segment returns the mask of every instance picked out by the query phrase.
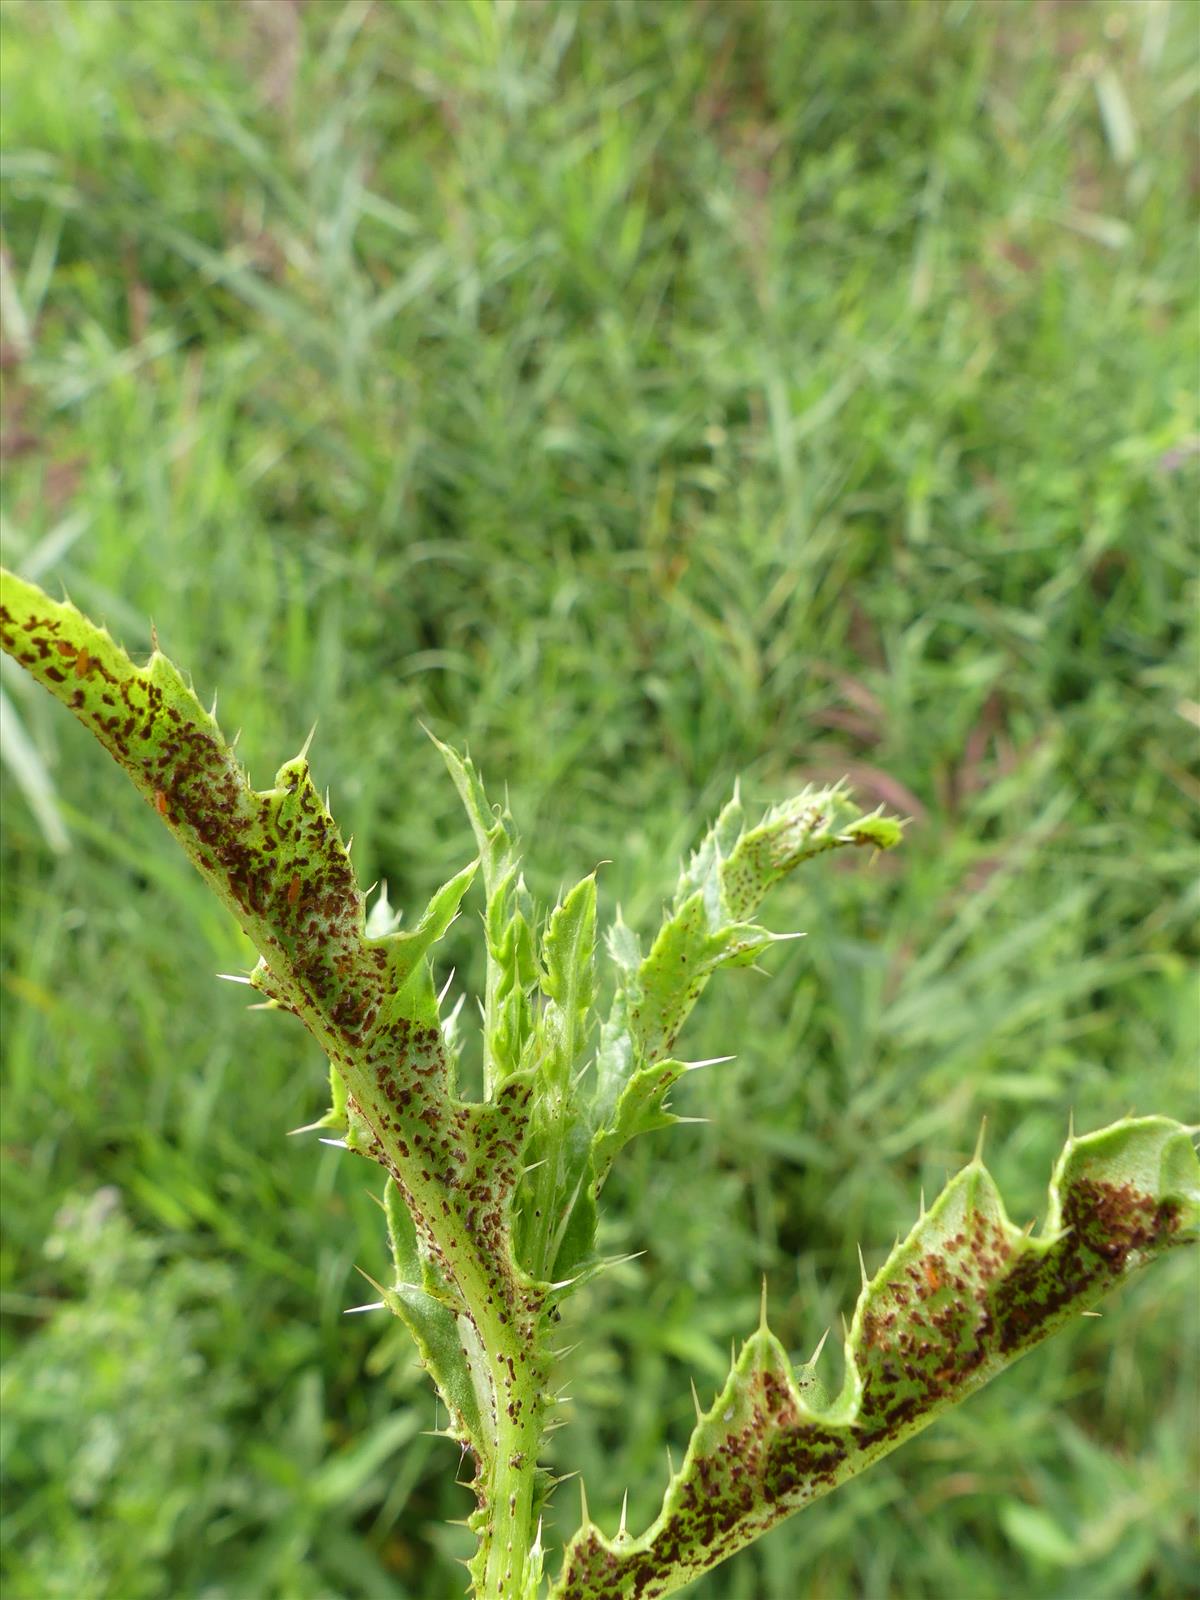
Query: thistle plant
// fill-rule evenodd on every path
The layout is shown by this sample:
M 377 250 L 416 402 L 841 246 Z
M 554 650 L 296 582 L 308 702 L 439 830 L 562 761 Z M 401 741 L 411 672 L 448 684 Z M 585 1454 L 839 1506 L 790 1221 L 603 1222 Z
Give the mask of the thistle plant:
M 100 627 L 24 580 L 4 573 L 0 612 L 4 648 L 90 728 L 131 779 L 260 952 L 246 979 L 269 1005 L 298 1015 L 331 1061 L 332 1106 L 320 1126 L 382 1169 L 391 1264 L 376 1292 L 409 1331 L 474 1472 L 472 1592 L 486 1600 L 642 1600 L 669 1594 L 902 1443 L 1161 1252 L 1195 1238 L 1200 1217 L 1200 1169 L 1186 1128 L 1161 1116 L 1133 1118 L 1067 1141 L 1052 1175 L 1046 1221 L 1037 1236 L 1012 1224 L 978 1151 L 863 1285 L 845 1339 L 845 1379 L 835 1394 L 821 1380 L 819 1354 L 795 1367 L 763 1317 L 744 1343 L 713 1406 L 698 1410 L 690 1445 L 650 1528 L 605 1535 L 588 1517 L 553 1563 L 542 1544 L 542 1512 L 553 1482 L 540 1461 L 552 1415 L 557 1324 L 563 1302 L 605 1267 L 595 1242 L 601 1190 L 629 1141 L 677 1121 L 669 1095 L 690 1067 L 677 1045 L 692 1007 L 718 968 L 751 963 L 776 937 L 755 919 L 770 888 L 803 864 L 834 849 L 891 850 L 902 838 L 896 820 L 857 813 L 843 788 L 804 791 L 750 824 L 735 793 L 689 860 L 658 930 L 646 946 L 618 915 L 599 940 L 596 875 L 585 876 L 545 915 L 526 890 L 512 817 L 490 804 L 472 761 L 438 743 L 473 829 L 478 854 L 402 927 L 382 893 L 369 910 L 332 816 L 313 783 L 306 749 L 279 768 L 273 788 L 254 791 L 218 726 L 176 667 L 157 650 L 141 668 Z M 482 884 L 487 977 L 482 1001 L 483 1097 L 467 1099 L 459 1091 L 460 1010 L 444 1011 L 430 959 L 478 877 Z M 607 956 L 610 999 L 602 1008 L 598 954 Z

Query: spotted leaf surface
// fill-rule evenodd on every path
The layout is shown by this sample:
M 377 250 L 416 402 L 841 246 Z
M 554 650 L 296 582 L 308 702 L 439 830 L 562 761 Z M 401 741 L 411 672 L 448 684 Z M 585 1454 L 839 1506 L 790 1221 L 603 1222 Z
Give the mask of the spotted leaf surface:
M 992 1178 L 978 1158 L 961 1171 L 861 1292 L 845 1347 L 847 1376 L 837 1396 L 827 1395 L 815 1364 L 794 1368 L 778 1340 L 764 1325 L 748 1339 L 712 1408 L 698 1420 L 684 1463 L 668 1487 L 660 1516 L 643 1536 L 607 1538 L 593 1525 L 582 1528 L 569 1547 L 552 1600 L 648 1600 L 671 1593 L 786 1517 L 865 1468 L 978 1388 L 1157 1254 L 1196 1238 L 1200 1222 L 1200 1167 L 1187 1130 L 1164 1118 L 1131 1119 L 1067 1143 L 1054 1172 L 1044 1228 L 1036 1238 L 1010 1222 Z
M 363 900 L 346 849 L 302 755 L 282 765 L 271 790 L 253 790 L 232 749 L 177 668 L 157 651 L 142 668 L 77 609 L 4 572 L 0 616 L 3 646 L 88 727 L 117 760 L 258 948 L 261 959 L 251 981 L 270 1000 L 298 1015 L 324 1048 L 342 1084 L 329 1120 L 343 1130 L 347 1146 L 380 1162 L 406 1207 L 430 1270 L 445 1285 L 466 1362 L 481 1349 L 488 1351 L 485 1376 L 472 1367 L 471 1385 L 490 1383 L 488 1404 L 467 1404 L 458 1360 L 443 1339 L 438 1369 L 454 1378 L 449 1403 L 481 1465 L 480 1483 L 503 1453 L 535 1452 L 544 1359 L 534 1348 L 545 1290 L 518 1269 L 511 1245 L 511 1205 L 521 1170 L 531 1084 L 511 1072 L 484 1103 L 463 1103 L 454 1093 L 428 956 L 458 911 L 478 866 L 472 863 L 441 889 L 412 929 L 367 936 Z M 486 867 L 493 873 L 501 843 L 485 837 Z M 439 1317 L 419 1303 L 431 1340 Z

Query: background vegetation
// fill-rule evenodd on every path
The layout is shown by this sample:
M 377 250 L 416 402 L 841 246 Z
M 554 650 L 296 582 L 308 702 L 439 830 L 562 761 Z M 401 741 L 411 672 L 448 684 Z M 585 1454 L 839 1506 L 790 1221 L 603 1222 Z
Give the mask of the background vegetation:
M 695 1057 L 735 1050 L 679 1107 L 712 1119 L 636 1145 L 606 1193 L 611 1249 L 646 1252 L 580 1297 L 557 1466 L 585 1473 L 592 1511 L 610 1527 L 628 1486 L 631 1526 L 647 1520 L 691 1420 L 690 1374 L 706 1396 L 754 1319 L 764 1272 L 780 1334 L 804 1355 L 857 1293 L 859 1240 L 870 1267 L 989 1122 L 989 1155 L 1016 1216 L 1034 1216 L 1071 1107 L 1081 1128 L 1133 1109 L 1196 1117 L 1196 492 L 1196 10 L 1184 4 L 762 2 L 7 0 L 0 11 L 4 146 L 4 544 L 7 561 L 74 598 L 138 651 L 150 632 L 212 692 L 260 784 L 320 718 L 313 754 L 364 876 L 412 907 L 472 853 L 465 818 L 417 719 L 470 749 L 523 824 L 540 893 L 603 860 L 602 895 L 648 926 L 687 846 L 739 775 L 754 802 L 836 775 L 914 820 L 897 859 L 816 865 L 774 904 L 774 925 L 810 935 L 716 985 L 688 1042 Z M 303 1033 L 212 976 L 248 964 L 250 951 L 139 800 L 60 708 L 4 674 L 4 1571 L 10 1600 L 446 1600 L 461 1590 L 467 1496 L 400 1328 L 344 1313 L 385 1260 L 367 1169 L 291 1130 L 324 1108 L 324 1065 Z M 813 1597 L 1179 1597 L 1196 1591 L 1196 1269 L 1178 1258 L 881 1467 L 695 1587 L 706 1600 Z M 472 913 L 452 933 L 456 983 L 473 988 L 480 932 Z M 559 1491 L 557 1539 L 575 1526 L 574 1485 Z

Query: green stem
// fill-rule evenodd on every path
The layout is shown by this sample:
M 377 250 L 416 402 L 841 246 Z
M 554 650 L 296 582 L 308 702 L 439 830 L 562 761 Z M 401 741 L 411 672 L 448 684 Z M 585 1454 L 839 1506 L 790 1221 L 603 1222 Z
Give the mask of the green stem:
M 472 1520 L 481 1538 L 471 1569 L 479 1600 L 533 1600 L 539 1586 L 540 1560 L 535 1558 L 534 1547 L 539 1531 L 533 1523 L 540 1427 L 514 1425 L 502 1417 L 497 1436 L 497 1450 L 476 1517 Z

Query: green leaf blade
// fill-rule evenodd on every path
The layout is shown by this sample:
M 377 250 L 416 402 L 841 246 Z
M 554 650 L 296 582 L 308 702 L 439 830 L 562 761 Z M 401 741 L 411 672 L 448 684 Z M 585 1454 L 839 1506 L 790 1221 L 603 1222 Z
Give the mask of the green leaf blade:
M 684 1464 L 669 1486 L 659 1518 L 641 1539 L 606 1540 L 594 1527 L 583 1528 L 570 1545 L 552 1600 L 642 1600 L 671 1593 L 781 1520 L 860 1472 L 963 1399 L 1157 1255 L 1200 1237 L 1200 1168 L 1187 1129 L 1162 1117 L 1130 1119 L 1068 1143 L 1052 1178 L 1046 1227 L 1037 1238 L 1011 1224 L 991 1176 L 977 1158 L 955 1177 L 860 1294 L 846 1344 L 846 1379 L 840 1394 L 827 1404 L 813 1367 L 793 1369 L 780 1343 L 764 1325 L 746 1342 L 716 1403 L 697 1423 Z
M 651 1080 L 640 1075 L 653 1071 L 671 1055 L 691 1011 L 713 974 L 723 967 L 746 965 L 778 937 L 751 921 L 769 890 L 804 862 L 832 850 L 853 846 L 891 849 L 901 841 L 901 824 L 878 814 L 859 815 L 842 787 L 806 790 L 768 811 L 760 823 L 747 829 L 742 803 L 736 791 L 696 848 L 680 876 L 671 909 L 664 918 L 648 953 L 642 956 L 637 938 L 618 916 L 608 931 L 607 947 L 618 973 L 617 993 L 601 1032 L 592 1113 L 601 1155 L 595 1166 L 598 1186 L 620 1147 L 640 1128 L 628 1114 Z M 636 1076 L 641 1084 L 620 1114 L 618 1108 Z M 644 1128 L 664 1126 L 662 1119 L 645 1119 Z M 619 1133 L 617 1118 L 623 1117 L 624 1134 Z

